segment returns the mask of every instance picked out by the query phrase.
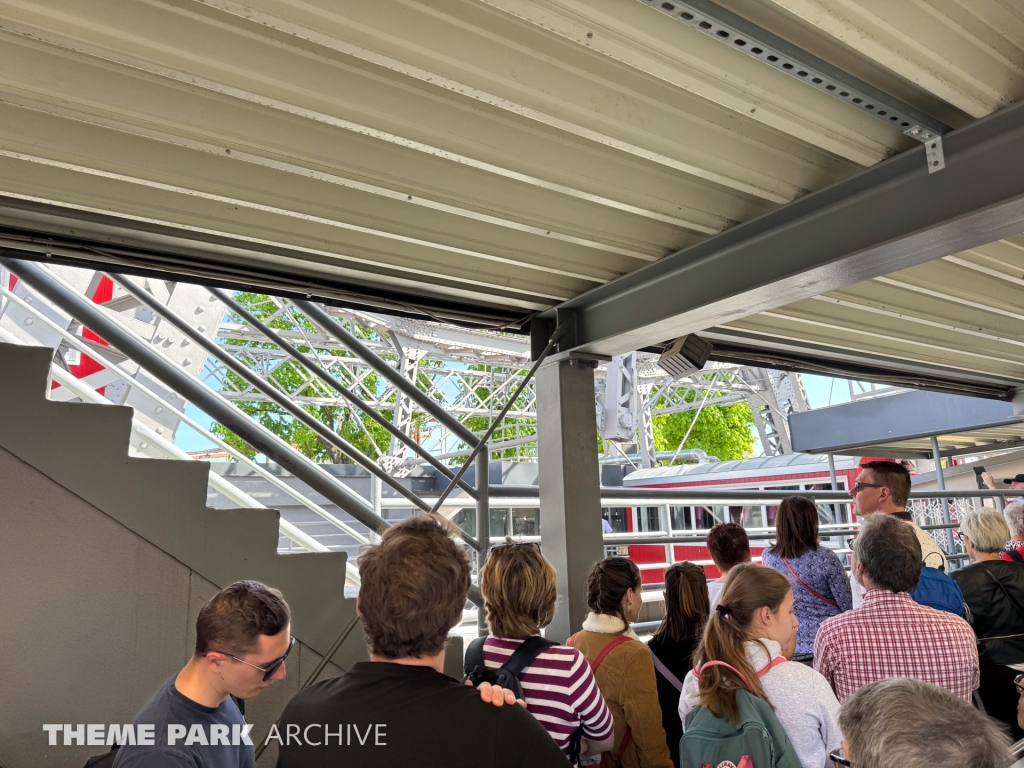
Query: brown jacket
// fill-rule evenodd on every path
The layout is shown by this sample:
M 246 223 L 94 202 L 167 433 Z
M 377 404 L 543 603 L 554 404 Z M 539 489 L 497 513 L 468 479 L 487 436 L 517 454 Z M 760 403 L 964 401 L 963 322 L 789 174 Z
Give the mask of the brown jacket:
M 605 764 L 614 768 L 673 768 L 662 720 L 653 663 L 650 652 L 645 644 L 635 639 L 617 646 L 607 655 L 595 673 L 598 686 L 614 718 L 614 748 L 605 754 Z M 582 630 L 578 633 L 573 644 L 589 661 L 593 660 L 608 643 L 619 635 Z M 620 763 L 616 761 L 628 724 L 633 736 Z

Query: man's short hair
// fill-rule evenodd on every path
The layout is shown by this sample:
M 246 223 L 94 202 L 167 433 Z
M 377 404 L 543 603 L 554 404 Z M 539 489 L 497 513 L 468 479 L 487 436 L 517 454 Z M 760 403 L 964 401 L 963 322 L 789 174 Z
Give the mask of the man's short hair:
M 469 560 L 464 547 L 454 539 L 455 527 L 440 515 L 426 513 L 414 515 L 387 529 L 382 535 L 380 543 L 362 545 L 358 558 L 361 582 L 358 603 L 371 653 L 390 659 L 433 656 L 442 651 L 450 630 L 460 622 L 470 584 Z
M 290 624 L 290 610 L 281 593 L 257 581 L 238 581 L 222 590 L 209 600 L 199 613 L 196 623 L 196 638 L 195 655 L 200 656 L 209 652 L 221 652 L 240 656 L 255 650 L 260 635 L 275 636 Z
M 749 540 L 747 533 L 741 526 L 735 523 L 720 523 L 713 526 L 708 533 L 706 542 L 713 561 L 721 570 L 728 570 L 737 565 L 751 560 Z
M 839 725 L 849 747 L 847 757 L 853 765 L 875 768 L 1004 768 L 1011 762 L 1009 749 L 1010 739 L 998 723 L 949 691 L 929 683 L 907 678 L 888 678 L 863 687 L 844 703 L 839 712 Z
M 1002 515 L 994 511 L 974 511 L 962 513 L 959 517 L 959 524 L 960 530 L 974 545 L 979 552 L 990 553 L 1002 552 L 1010 536 L 1009 529 Z
M 1019 502 L 1015 502 L 1005 506 L 1003 514 L 1011 535 L 1024 536 L 1024 503 Z
M 901 464 L 890 461 L 873 461 L 862 464 L 859 469 L 871 471 L 878 484 L 885 486 L 889 490 L 894 504 L 904 508 L 908 500 L 911 488 L 911 480 L 909 471 Z
M 871 513 L 860 518 L 860 528 L 853 545 L 854 556 L 863 566 L 864 572 L 875 586 L 894 592 L 913 592 L 917 586 L 922 565 L 922 547 L 913 526 L 895 517 L 882 513 Z

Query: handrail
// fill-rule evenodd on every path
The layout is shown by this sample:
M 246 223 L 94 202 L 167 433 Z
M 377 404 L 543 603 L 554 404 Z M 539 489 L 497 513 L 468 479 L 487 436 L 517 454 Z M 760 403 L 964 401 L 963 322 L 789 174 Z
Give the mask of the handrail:
M 277 405 L 317 434 L 321 438 L 343 452 L 358 464 L 423 510 L 428 510 L 429 506 L 413 492 L 404 486 L 356 447 L 297 405 L 274 386 L 269 379 L 261 376 L 242 364 L 222 347 L 199 332 L 158 301 L 147 291 L 141 289 L 128 278 L 110 272 L 109 277 L 136 299 L 163 318 L 193 342 L 217 359 L 234 374 L 262 392 Z
M 357 338 L 346 330 L 333 318 L 318 306 L 308 301 L 293 299 L 292 304 L 300 309 L 314 325 L 318 326 L 325 335 L 333 336 L 354 354 L 404 394 L 409 397 L 440 423 L 469 446 L 475 447 L 479 440 L 476 435 L 460 422 L 454 419 L 440 405 L 418 389 L 415 385 L 381 360 Z
M 343 531 L 362 543 L 367 540 L 362 535 L 288 487 L 228 444 L 222 442 L 188 417 L 182 415 L 182 421 L 232 454 L 239 460 L 247 463 L 263 476 L 277 483 L 295 498 L 315 512 L 319 511 L 328 521 L 337 522 Z M 0 293 L 45 322 L 67 342 L 109 370 L 121 370 L 79 339 L 69 334 L 0 285 Z M 51 377 L 82 400 L 101 405 L 113 405 L 88 384 L 51 362 Z M 192 457 L 141 422 L 133 414 L 132 431 L 149 444 L 158 447 L 165 457 L 192 461 Z M 213 471 L 209 473 L 209 483 L 215 490 L 243 508 L 266 508 L 264 505 Z M 283 517 L 279 517 L 279 529 L 282 534 L 308 551 L 327 552 L 332 551 Z M 357 587 L 361 582 L 358 570 L 352 562 L 346 561 L 347 580 Z M 174 407 L 140 383 L 139 390 L 167 409 Z M 1 327 L 0 340 L 10 344 L 28 345 Z
M 213 443 L 276 487 L 360 543 L 366 543 L 368 539 L 343 521 L 328 512 L 282 481 L 229 444 L 207 430 L 185 413 L 179 412 L 177 417 L 201 436 Z M 139 380 L 134 379 L 118 365 L 105 358 L 100 352 L 86 344 L 82 339 L 71 334 L 56 324 L 33 306 L 28 304 L 0 284 L 0 294 L 16 304 L 61 337 L 69 346 L 89 356 L 105 369 L 119 371 L 125 380 L 160 406 L 170 410 L 175 407 Z
M 340 508 L 376 532 L 382 532 L 391 525 L 378 516 L 364 500 L 259 423 L 250 419 L 221 396 L 164 359 L 133 331 L 89 301 L 81 297 L 55 275 L 34 264 L 6 256 L 0 256 L 0 263 L 53 304 L 92 330 L 145 368 L 165 385 L 181 393 L 256 449 L 272 457 L 313 488 L 328 498 Z
M 393 424 L 328 372 L 325 368 L 304 355 L 293 345 L 224 292 L 216 288 L 210 288 L 210 292 L 237 314 L 309 371 L 335 390 L 409 448 L 450 480 L 455 474 L 437 458 L 427 451 L 408 435 Z M 460 480 L 459 487 L 472 497 L 476 498 L 475 489 Z M 310 343 L 310 350 L 316 355 L 316 351 Z

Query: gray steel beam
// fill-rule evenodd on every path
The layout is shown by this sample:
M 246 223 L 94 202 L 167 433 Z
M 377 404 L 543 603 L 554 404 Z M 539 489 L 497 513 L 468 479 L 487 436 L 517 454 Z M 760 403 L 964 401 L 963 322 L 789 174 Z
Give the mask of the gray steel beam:
M 1020 424 L 1024 430 L 1024 420 L 1014 416 L 1013 406 L 1010 402 L 981 398 L 974 398 L 931 392 L 906 392 L 819 409 L 789 416 L 789 422 L 794 451 L 811 453 L 842 453 L 847 450 L 866 448 L 875 444 L 883 444 L 1001 426 Z
M 922 146 L 875 165 L 857 175 L 648 265 L 542 313 L 535 333 L 541 338 L 558 316 L 575 318 L 575 334 L 558 349 L 610 355 L 650 346 L 918 264 L 1024 231 L 1024 103 L 1003 110 L 944 136 L 946 169 L 929 176 Z
M 554 566 L 557 576 L 557 591 L 560 597 L 554 618 L 547 630 L 547 637 L 563 642 L 580 627 L 588 611 L 585 584 L 594 563 L 603 557 L 601 514 L 601 494 L 598 459 L 593 366 L 593 360 L 562 356 L 543 365 L 537 373 L 537 412 L 541 540 L 545 556 Z

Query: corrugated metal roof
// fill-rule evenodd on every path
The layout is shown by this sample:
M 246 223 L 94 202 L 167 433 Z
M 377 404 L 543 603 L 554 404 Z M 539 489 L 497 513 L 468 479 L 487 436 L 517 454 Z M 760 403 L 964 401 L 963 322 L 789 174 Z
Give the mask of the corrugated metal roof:
M 671 466 L 637 470 L 624 478 L 623 486 L 653 486 L 704 479 L 736 479 L 757 474 L 798 474 L 806 472 L 828 471 L 828 456 L 800 453 L 792 453 L 775 456 L 731 461 Z M 856 468 L 858 460 L 838 455 L 835 459 L 837 469 L 842 470 Z
M 0 2 L 0 194 L 25 203 L 53 204 L 82 219 L 109 216 L 139 228 L 165 227 L 218 244 L 199 251 L 192 268 L 271 282 L 290 280 L 328 296 L 347 289 L 398 295 L 411 304 L 459 304 L 488 317 L 515 318 L 549 307 L 914 146 L 899 130 L 633 0 L 464 0 L 352 2 L 137 0 Z M 955 0 L 931 4 L 821 0 L 724 0 L 722 5 L 955 128 L 1024 97 L 1024 12 L 1015 0 Z M 1024 240 L 1002 242 L 729 324 L 725 330 L 922 360 L 1024 380 L 1024 335 L 1017 330 L 1019 286 L 1024 282 Z M 92 225 L 46 222 L 39 216 L 38 231 L 90 240 L 103 258 L 123 240 Z M 25 228 L 24 214 L 0 207 L 0 224 Z

